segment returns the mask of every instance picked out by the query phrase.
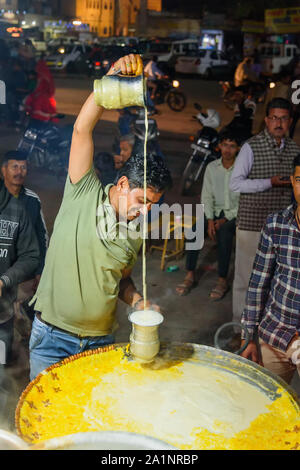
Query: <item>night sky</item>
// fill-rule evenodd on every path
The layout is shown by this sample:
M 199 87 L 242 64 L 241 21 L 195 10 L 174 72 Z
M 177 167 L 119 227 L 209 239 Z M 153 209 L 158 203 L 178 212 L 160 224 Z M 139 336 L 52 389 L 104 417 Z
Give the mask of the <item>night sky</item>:
M 187 3 L 191 5 L 196 3 L 200 0 L 191 0 L 193 1 L 187 0 L 162 0 L 163 8 L 164 9 L 173 10 L 180 9 L 184 8 Z
M 180 3 L 180 0 L 163 0 L 163 8 L 170 10 L 178 7 Z
M 236 16 L 244 18 L 259 17 L 263 20 L 264 14 L 264 10 L 270 8 L 283 8 L 299 6 L 299 0 L 239 0 L 235 2 L 232 0 L 162 0 L 163 10 L 176 11 L 189 15 L 202 16 L 204 12 L 219 13 L 224 13 L 228 16 Z

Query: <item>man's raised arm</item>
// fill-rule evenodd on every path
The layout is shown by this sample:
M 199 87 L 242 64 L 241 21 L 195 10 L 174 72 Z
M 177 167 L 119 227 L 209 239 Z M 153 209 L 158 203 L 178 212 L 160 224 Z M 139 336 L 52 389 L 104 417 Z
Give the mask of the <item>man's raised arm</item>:
M 94 93 L 91 93 L 89 97 L 83 106 L 79 114 L 75 123 L 73 132 L 69 163 L 69 175 L 72 183 L 76 184 L 92 166 L 94 151 L 94 145 L 92 135 L 94 127 L 100 118 L 103 112 L 103 108 L 96 105 L 94 99 Z
M 74 126 L 69 163 L 69 175 L 72 183 L 75 184 L 87 173 L 92 166 L 93 161 L 94 147 L 92 135 L 95 126 L 103 112 L 103 108 L 96 105 L 94 98 L 94 93 L 91 93 L 81 109 Z M 107 75 L 111 75 L 120 70 L 124 75 L 129 74 L 135 74 L 141 61 L 140 57 L 132 54 L 131 55 L 120 58 L 111 68 Z

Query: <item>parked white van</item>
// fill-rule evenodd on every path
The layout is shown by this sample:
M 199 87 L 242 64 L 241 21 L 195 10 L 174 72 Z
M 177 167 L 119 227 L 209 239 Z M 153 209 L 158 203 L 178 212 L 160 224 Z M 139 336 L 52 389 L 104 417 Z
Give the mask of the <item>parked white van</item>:
M 168 62 L 175 57 L 187 55 L 189 53 L 193 51 L 197 51 L 199 48 L 199 43 L 197 39 L 187 39 L 179 41 L 175 41 L 169 44 L 168 52 L 161 54 L 158 55 L 158 62 Z
M 258 48 L 259 54 L 261 58 L 262 72 L 266 74 L 275 74 L 280 72 L 282 67 L 288 64 L 300 51 L 296 45 L 292 44 L 284 44 L 266 43 L 262 43 Z

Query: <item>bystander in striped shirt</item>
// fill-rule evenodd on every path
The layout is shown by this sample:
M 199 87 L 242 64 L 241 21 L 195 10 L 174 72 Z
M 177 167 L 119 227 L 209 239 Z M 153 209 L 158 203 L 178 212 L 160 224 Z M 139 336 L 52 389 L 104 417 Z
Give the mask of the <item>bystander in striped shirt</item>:
M 296 205 L 291 205 L 285 210 L 269 215 L 265 225 L 262 230 L 260 242 L 257 251 L 249 284 L 246 300 L 246 305 L 242 315 L 242 322 L 246 327 L 252 340 L 256 332 L 263 341 L 273 347 L 285 351 L 293 337 L 300 331 L 300 232 L 295 217 Z

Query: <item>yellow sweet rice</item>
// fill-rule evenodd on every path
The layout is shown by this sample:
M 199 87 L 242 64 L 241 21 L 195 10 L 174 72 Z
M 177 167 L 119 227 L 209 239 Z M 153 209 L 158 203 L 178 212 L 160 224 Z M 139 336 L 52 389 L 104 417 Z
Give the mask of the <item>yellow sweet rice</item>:
M 144 380 L 144 376 L 154 372 L 146 368 L 141 369 L 141 365 L 124 357 L 124 350 L 120 348 L 97 354 L 91 353 L 75 360 L 65 361 L 63 365 L 53 368 L 40 376 L 26 389 L 21 398 L 16 413 L 16 425 L 19 433 L 28 443 L 35 444 L 56 437 L 80 432 L 116 430 L 145 434 L 162 439 L 174 446 L 182 449 L 275 450 L 300 448 L 300 416 L 288 393 L 283 389 L 277 391 L 281 396 L 267 406 L 269 412 L 261 414 L 251 422 L 250 426 L 230 437 L 226 437 L 221 433 L 213 433 L 201 427 L 192 430 L 189 441 L 185 444 L 177 441 L 175 436 L 166 436 L 156 435 L 150 424 L 140 426 L 133 420 L 127 419 L 113 412 L 114 404 L 114 398 L 108 394 L 94 403 L 90 403 L 92 394 L 96 386 L 101 392 L 101 377 L 114 372 L 118 374 L 129 374 L 132 379 L 133 386 L 137 386 Z M 165 381 L 179 377 L 181 372 L 179 363 L 169 368 L 162 368 L 155 371 L 159 376 L 160 380 Z M 87 407 L 92 408 L 94 419 L 90 419 L 86 414 Z M 223 423 L 214 422 L 222 430 Z

